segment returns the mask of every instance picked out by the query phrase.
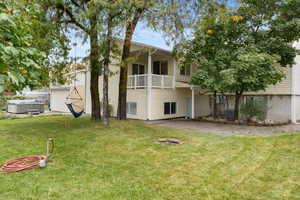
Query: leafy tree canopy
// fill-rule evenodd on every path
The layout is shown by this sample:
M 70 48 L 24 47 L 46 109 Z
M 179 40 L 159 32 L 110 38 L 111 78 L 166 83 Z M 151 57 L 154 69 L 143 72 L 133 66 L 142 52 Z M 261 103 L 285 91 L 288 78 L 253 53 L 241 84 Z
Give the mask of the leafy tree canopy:
M 9 1 L 5 0 L 0 2 L 0 93 L 4 90 L 19 91 L 26 87 L 28 87 L 32 89 L 41 87 L 49 84 L 50 59 L 51 60 L 50 56 L 67 55 L 66 51 L 61 50 L 55 50 L 54 46 L 60 46 L 56 43 L 64 43 L 64 38 L 62 37 L 58 40 L 56 36 L 54 37 L 55 32 L 49 27 L 54 25 L 50 23 L 46 19 L 40 6 L 33 1 L 29 2 L 17 1 Z
M 209 7 L 210 13 L 199 20 L 198 26 L 195 30 L 193 39 L 176 48 L 182 64 L 193 64 L 197 66 L 197 70 L 194 74 L 191 83 L 202 87 L 211 91 L 234 93 L 239 97 L 245 92 L 264 90 L 270 85 L 274 85 L 284 78 L 284 73 L 282 68 L 293 64 L 297 51 L 291 44 L 300 38 L 300 22 L 299 7 L 300 1 L 294 0 L 267 0 L 263 1 L 259 0 L 241 0 L 240 5 L 237 9 L 230 9 L 222 4 L 211 4 Z M 238 104 L 235 109 L 238 110 Z

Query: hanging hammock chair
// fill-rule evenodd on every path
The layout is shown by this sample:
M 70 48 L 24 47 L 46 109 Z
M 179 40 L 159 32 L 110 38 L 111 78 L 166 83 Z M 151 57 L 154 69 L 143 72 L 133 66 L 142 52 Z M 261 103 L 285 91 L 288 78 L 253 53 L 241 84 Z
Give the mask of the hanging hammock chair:
M 75 76 L 73 81 L 74 85 L 70 90 L 65 103 L 67 107 L 70 112 L 75 118 L 79 118 L 84 112 L 84 105 L 85 103 L 78 90 L 76 87 L 76 83 L 77 79 L 76 75 L 77 75 L 76 69 L 77 61 L 76 48 L 77 50 L 77 43 L 74 43 L 75 57 L 75 61 L 74 74 Z
M 72 89 L 71 87 L 69 94 L 66 99 L 66 105 L 71 114 L 76 118 L 79 118 L 84 112 L 84 103 L 83 99 L 75 86 Z

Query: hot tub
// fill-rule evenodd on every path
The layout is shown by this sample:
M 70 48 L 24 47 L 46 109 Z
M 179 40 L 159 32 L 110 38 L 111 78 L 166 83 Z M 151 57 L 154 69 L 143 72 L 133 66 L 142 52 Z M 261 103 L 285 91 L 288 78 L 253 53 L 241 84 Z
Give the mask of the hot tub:
M 44 104 L 35 100 L 11 100 L 7 101 L 7 112 L 10 113 L 18 114 L 33 113 L 43 113 L 44 111 Z

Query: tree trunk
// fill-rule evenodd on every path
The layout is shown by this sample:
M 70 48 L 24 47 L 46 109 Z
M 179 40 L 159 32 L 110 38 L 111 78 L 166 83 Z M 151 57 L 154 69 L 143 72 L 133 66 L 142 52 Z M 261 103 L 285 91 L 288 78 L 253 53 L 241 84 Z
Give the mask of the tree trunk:
M 100 120 L 101 118 L 101 107 L 99 95 L 99 82 L 100 62 L 100 55 L 98 41 L 97 19 L 97 18 L 96 14 L 90 17 L 90 24 L 91 28 L 90 35 L 90 57 L 89 55 L 90 63 L 90 69 L 91 73 L 90 84 L 90 91 L 91 95 L 92 111 L 91 116 L 93 120 Z
M 217 91 L 214 91 L 213 102 L 213 118 L 216 119 L 217 117 Z
M 139 8 L 138 8 L 132 20 L 128 20 L 126 26 L 126 31 L 122 54 L 121 65 L 120 71 L 119 88 L 118 104 L 117 119 L 120 120 L 125 120 L 127 117 L 127 93 L 128 65 L 127 61 L 130 55 L 131 43 L 133 34 L 135 30 L 137 24 L 144 10 L 145 9 Z
M 110 16 L 108 20 L 107 35 L 107 43 L 105 47 L 105 53 L 103 69 L 103 111 L 103 122 L 104 126 L 109 126 L 109 107 L 108 94 L 108 90 L 109 84 L 108 86 L 109 71 L 110 55 L 111 51 L 112 33 L 112 17 Z
M 239 115 L 240 101 L 242 94 L 242 92 L 236 92 L 235 96 L 235 100 L 234 113 L 234 118 L 235 122 L 237 120 L 239 120 Z

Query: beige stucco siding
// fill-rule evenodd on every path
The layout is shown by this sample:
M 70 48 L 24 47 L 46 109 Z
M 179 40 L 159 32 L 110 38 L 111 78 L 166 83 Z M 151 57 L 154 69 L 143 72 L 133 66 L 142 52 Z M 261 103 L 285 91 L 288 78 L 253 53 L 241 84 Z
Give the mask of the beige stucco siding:
M 209 116 L 211 113 L 209 100 L 209 96 L 207 95 L 196 95 L 195 98 L 195 115 L 196 117 L 200 117 Z
M 299 95 L 300 95 L 300 56 L 296 56 L 295 61 L 296 64 L 293 66 L 292 71 L 293 75 L 292 76 L 293 80 L 294 94 Z
M 267 108 L 267 114 L 266 118 L 267 120 L 271 120 L 275 122 L 289 122 L 291 119 L 291 97 L 288 95 L 271 95 L 273 96 L 268 96 L 267 103 L 268 101 Z M 210 109 L 211 109 L 209 103 L 209 96 L 207 95 L 201 95 L 195 98 L 195 116 L 197 117 L 201 117 L 210 115 L 212 113 Z M 296 114 L 296 119 L 300 121 L 300 96 L 296 98 L 295 102 L 297 111 Z M 228 99 L 228 109 L 230 110 L 234 110 L 234 96 L 230 96 Z M 242 100 L 241 103 L 243 102 Z
M 187 102 L 189 97 L 191 97 L 191 90 L 189 89 L 174 89 L 176 90 L 170 89 L 154 89 L 152 90 L 151 109 L 151 120 L 162 119 L 174 118 L 179 117 L 185 117 L 187 114 Z M 176 102 L 176 114 L 166 115 L 164 115 L 164 102 Z
M 133 90 L 135 89 L 131 89 L 127 91 L 127 102 L 133 102 L 137 104 L 137 111 L 136 115 L 134 115 L 128 114 L 127 117 L 133 119 L 137 119 L 146 120 L 147 118 L 147 96 L 146 92 L 148 92 L 144 89 L 139 89 Z
M 295 62 L 298 63 L 293 66 L 293 68 L 287 67 L 282 69 L 285 73 L 285 77 L 282 81 L 275 85 L 270 85 L 265 91 L 251 92 L 246 93 L 244 94 L 253 95 L 290 95 L 292 91 L 292 73 L 295 73 L 294 78 L 295 76 L 295 81 L 296 87 L 295 85 L 296 94 L 300 94 L 300 56 L 297 56 Z M 181 76 L 179 67 L 178 67 L 176 80 L 180 81 L 184 81 L 188 82 L 191 78 L 187 76 Z M 191 74 L 196 71 L 196 69 L 194 65 L 191 69 Z
M 144 89 L 138 89 L 134 90 L 128 89 L 127 92 L 127 102 L 136 102 L 137 104 L 137 114 L 135 115 L 128 115 L 128 118 L 137 119 L 146 119 L 146 90 Z M 118 100 L 119 77 L 119 69 L 120 69 L 118 65 L 110 65 L 110 71 L 111 71 L 113 75 L 109 77 L 109 103 L 113 108 L 112 116 L 117 116 Z M 91 99 L 89 90 L 90 84 L 90 73 L 87 73 L 87 91 L 88 89 L 86 100 L 86 112 L 91 115 Z M 99 76 L 99 87 L 100 101 L 102 101 L 103 95 L 103 76 Z
M 294 110 L 295 108 L 294 112 L 295 110 L 295 120 L 298 122 L 300 122 L 300 96 L 295 96 L 294 99 L 294 107 L 295 105 Z
M 268 99 L 268 106 L 267 119 L 270 120 L 277 122 L 287 122 L 291 121 L 291 97 L 289 96 L 269 96 Z

